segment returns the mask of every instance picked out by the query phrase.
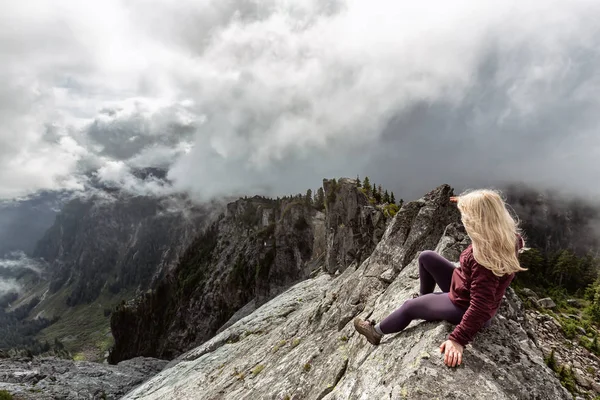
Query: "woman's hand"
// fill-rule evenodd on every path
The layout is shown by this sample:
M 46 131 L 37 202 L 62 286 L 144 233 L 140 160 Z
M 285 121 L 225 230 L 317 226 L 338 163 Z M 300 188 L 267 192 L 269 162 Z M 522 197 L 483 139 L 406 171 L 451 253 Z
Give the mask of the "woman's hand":
M 451 197 L 450 198 L 450 202 L 455 203 L 457 203 L 459 198 L 458 196 L 453 196 Z
M 464 347 L 458 343 L 451 340 L 446 340 L 440 347 L 440 352 L 444 354 L 444 362 L 447 366 L 454 367 L 462 364 L 462 356 Z

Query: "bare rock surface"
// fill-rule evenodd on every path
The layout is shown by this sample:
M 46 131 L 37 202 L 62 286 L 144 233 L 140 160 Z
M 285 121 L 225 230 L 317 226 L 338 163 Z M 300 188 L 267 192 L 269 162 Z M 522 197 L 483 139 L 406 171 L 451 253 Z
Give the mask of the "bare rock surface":
M 77 362 L 55 358 L 44 358 L 22 359 L 0 358 L 0 390 L 5 390 L 12 394 L 15 399 L 34 400 L 59 399 L 63 400 L 96 399 L 119 399 L 127 392 L 164 368 L 166 361 L 147 358 L 136 358 L 122 362 L 118 365 L 113 365 L 85 362 Z

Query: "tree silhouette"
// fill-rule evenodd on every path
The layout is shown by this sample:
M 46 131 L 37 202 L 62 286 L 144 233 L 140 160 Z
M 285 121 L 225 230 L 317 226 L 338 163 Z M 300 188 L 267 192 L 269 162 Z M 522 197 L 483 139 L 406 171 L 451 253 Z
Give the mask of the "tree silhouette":
M 370 182 L 369 178 L 367 177 L 365 177 L 365 178 L 362 185 L 367 195 L 368 196 L 369 196 L 372 188 Z

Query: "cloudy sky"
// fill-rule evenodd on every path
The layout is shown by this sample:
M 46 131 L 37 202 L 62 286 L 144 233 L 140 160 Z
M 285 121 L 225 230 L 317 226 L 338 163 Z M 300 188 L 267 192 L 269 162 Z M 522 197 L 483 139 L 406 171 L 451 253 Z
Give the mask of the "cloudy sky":
M 366 175 L 410 198 L 445 182 L 460 188 L 519 181 L 597 196 L 600 192 L 600 9 L 600 1 L 518 1 L 280 0 L 106 0 L 93 2 L 76 0 L 0 0 L 0 198 L 19 196 L 41 189 L 81 188 L 92 172 L 101 180 L 138 192 L 162 193 L 172 190 L 187 190 L 201 198 L 238 193 L 293 193 L 316 187 L 323 177 Z M 173 188 L 156 181 L 142 183 L 131 174 L 132 169 L 152 166 L 167 167 Z

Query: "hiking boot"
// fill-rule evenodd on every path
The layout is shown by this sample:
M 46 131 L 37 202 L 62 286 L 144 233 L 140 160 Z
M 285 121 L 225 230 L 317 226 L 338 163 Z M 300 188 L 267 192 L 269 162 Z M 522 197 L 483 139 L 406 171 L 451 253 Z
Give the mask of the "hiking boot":
M 374 329 L 375 321 L 366 321 L 361 319 L 357 317 L 354 320 L 354 326 L 357 332 L 365 336 L 370 343 L 374 345 L 379 345 L 380 342 L 383 335 L 380 334 Z

